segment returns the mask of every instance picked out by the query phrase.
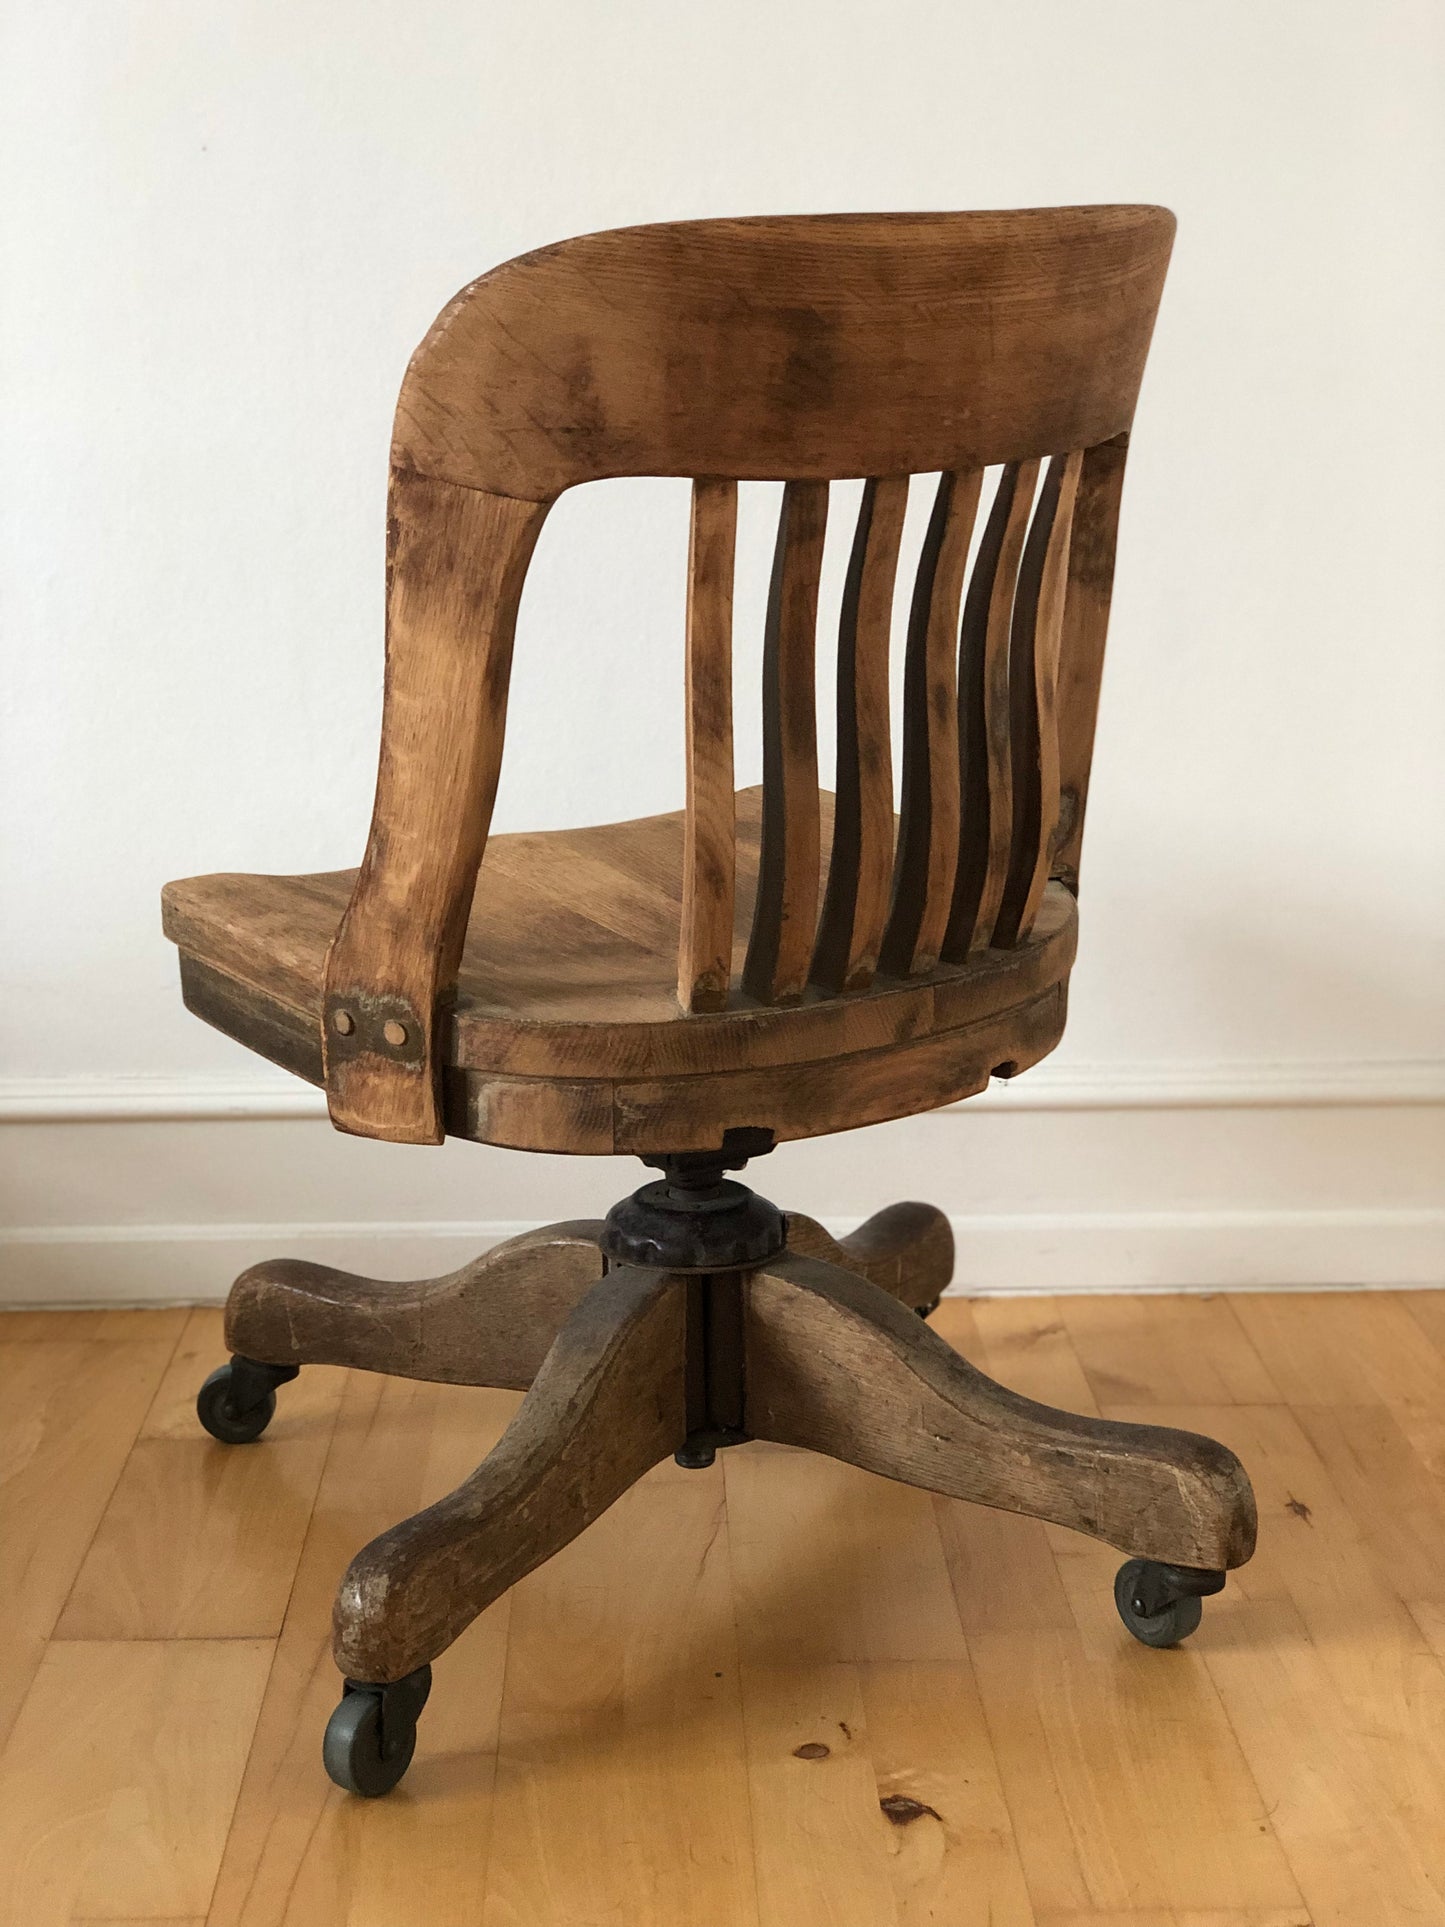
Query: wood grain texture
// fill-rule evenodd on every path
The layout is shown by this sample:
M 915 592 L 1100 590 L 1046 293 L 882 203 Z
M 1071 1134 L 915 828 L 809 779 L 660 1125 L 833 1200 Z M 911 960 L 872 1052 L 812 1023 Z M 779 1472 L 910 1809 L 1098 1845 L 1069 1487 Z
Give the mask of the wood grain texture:
M 835 1034 L 844 1040 L 839 1055 L 769 1063 L 772 1052 L 759 1050 L 763 1063 L 742 1070 L 627 1078 L 569 1078 L 461 1069 L 448 1074 L 446 1118 L 449 1135 L 516 1148 L 590 1154 L 669 1151 L 682 1141 L 697 1149 L 720 1144 L 726 1129 L 766 1121 L 780 1141 L 854 1127 L 937 1107 L 983 1090 L 1000 1065 L 1009 1064 L 1011 1076 L 1041 1060 L 1062 1037 L 1066 1013 L 1063 984 L 1037 988 L 1034 980 L 1068 968 L 1077 935 L 1071 900 L 1061 890 L 1061 915 L 1033 950 L 996 954 L 1010 967 L 992 982 L 994 1013 L 918 1036 L 889 1041 L 888 1024 L 907 1017 L 941 1020 L 949 1006 L 938 985 L 911 1011 L 878 1012 L 881 1041 L 858 1049 L 846 1023 Z M 218 1027 L 256 1049 L 253 1000 L 237 995 L 234 980 L 212 977 L 203 982 L 187 973 L 188 1005 Z M 861 1007 L 843 1006 L 831 1014 L 853 1019 Z M 295 1037 L 299 1019 L 293 1015 L 285 1035 Z
M 1081 464 L 1070 543 L 1068 575 L 1060 640 L 1057 699 L 1059 722 L 1060 820 L 1052 871 L 1077 895 L 1082 838 L 1115 565 L 1120 509 L 1129 437 L 1126 433 L 1084 451 Z
M 196 1918 L 208 1907 L 271 1658 L 271 1641 L 229 1640 L 58 1642 L 49 1648 L 0 1760 L 0 1863 L 5 1867 L 4 1918 L 18 1927 L 61 1927 L 89 1919 Z
M 1111 1640 L 1107 1652 L 1093 1650 L 1076 1628 L 977 1634 L 968 1641 L 1033 1904 L 1043 1922 L 1079 1915 L 1084 1922 L 1168 1923 L 1173 1915 L 1211 1923 L 1211 1906 L 1228 1927 L 1270 1919 L 1307 1927 L 1316 1919 L 1300 1902 L 1300 1891 L 1246 1757 L 1221 1707 L 1204 1662 L 1189 1655 L 1169 1656 L 1161 1668 L 1139 1667 Z M 1177 1788 L 1172 1825 L 1162 1825 L 1160 1787 L 1167 1783 Z M 1177 1743 L 1185 1731 L 1195 1760 L 1209 1762 L 1205 1774 L 1186 1770 Z M 1092 1563 L 1094 1583 L 1107 1578 L 1111 1558 L 1100 1554 Z
M 858 1668 L 819 1663 L 806 1669 L 747 1666 L 742 1677 L 748 1721 L 750 1791 L 756 1816 L 754 1853 L 760 1918 L 769 1922 L 797 1922 L 803 1927 L 869 1927 L 903 1918 L 894 1890 L 893 1870 L 870 1752 Z
M 445 1650 L 493 1599 L 576 1536 L 657 1461 L 680 1447 L 686 1436 L 684 1377 L 684 1294 L 677 1279 L 619 1267 L 594 1286 L 566 1323 L 505 1435 L 474 1475 L 444 1499 L 380 1536 L 354 1558 L 340 1585 L 333 1621 L 333 1654 L 343 1675 L 372 1682 L 400 1678 Z
M 1350 1404 L 1366 1394 L 1372 1401 L 1388 1403 L 1421 1459 L 1437 1472 L 1445 1470 L 1445 1368 L 1440 1341 L 1421 1343 L 1424 1332 L 1414 1293 L 1364 1295 L 1302 1292 L 1288 1296 L 1270 1295 L 1255 1303 L 1249 1293 L 1231 1297 L 1233 1312 L 1258 1350 L 1270 1353 L 1272 1378 L 1292 1405 Z
M 528 563 L 547 508 L 393 470 L 389 495 L 386 672 L 381 756 L 371 831 L 356 885 L 327 959 L 324 1040 L 328 1103 L 335 1126 L 357 1134 L 422 1144 L 443 1141 L 439 1006 L 455 985 L 477 870 L 485 847 L 500 766 L 516 611 Z
M 737 483 L 705 478 L 694 481 L 688 568 L 686 659 L 686 746 L 687 790 L 682 868 L 682 917 L 678 967 L 678 1000 L 685 1012 L 711 1011 L 726 1008 L 732 968 L 735 879 L 735 821 L 732 714 L 732 610 L 737 511 Z
M 33 1685 L 0 1767 L 6 1920 L 65 1927 L 102 1919 L 130 1927 L 345 1927 L 426 1919 L 429 1927 L 568 1927 L 603 1893 L 648 1927 L 829 1927 L 940 1921 L 967 1927 L 1333 1927 L 1435 1921 L 1444 1884 L 1445 1566 L 1430 1414 L 1445 1373 L 1445 1292 L 945 1299 L 933 1329 L 1029 1396 L 1089 1408 L 1089 1374 L 1120 1416 L 1212 1431 L 1248 1461 L 1259 1493 L 1261 1545 L 1178 1653 L 1147 1653 L 1119 1627 L 1107 1594 L 1116 1555 L 1064 1529 L 967 1505 L 780 1445 L 745 1445 L 702 1474 L 662 1465 L 568 1550 L 504 1598 L 440 1660 L 411 1773 L 388 1801 L 348 1801 L 320 1772 L 317 1737 L 338 1692 L 324 1637 L 328 1598 L 351 1551 L 390 1520 L 454 1487 L 505 1423 L 516 1395 L 351 1374 L 274 1662 L 269 1640 L 58 1642 Z M 94 1515 L 99 1449 L 118 1432 L 112 1354 L 177 1337 L 172 1313 L 0 1314 L 6 1464 L 24 1469 L 0 1489 L 6 1547 L 23 1561 L 22 1607 L 43 1571 L 30 1548 Z M 148 1437 L 169 1436 L 182 1417 L 180 1376 L 145 1417 Z M 215 1487 L 208 1533 L 223 1537 L 231 1495 Z M 913 1799 L 933 1812 L 891 1821 L 882 1799 Z M 25 1486 L 33 1441 L 46 1456 L 45 1484 Z M 311 1375 L 283 1391 L 279 1427 Z
M 947 1664 L 919 1661 L 874 1662 L 860 1667 L 864 1735 L 874 1770 L 878 1804 L 893 1836 L 889 1863 L 899 1922 L 950 1922 L 956 1927 L 1037 1927 L 973 1668 L 951 1659 Z
M 828 881 L 812 965 L 812 980 L 829 991 L 865 989 L 873 980 L 886 921 L 894 853 L 894 827 L 889 668 L 894 583 L 908 495 L 908 476 L 867 480 L 864 488 L 842 601 L 837 662 L 837 782 Z
M 344 1380 L 341 1373 L 315 1369 L 290 1388 L 267 1432 L 266 1451 L 237 1451 L 220 1446 L 201 1431 L 196 1418 L 196 1391 L 205 1377 L 225 1356 L 220 1311 L 194 1309 L 144 1418 L 51 1637 L 65 1640 L 274 1638 L 280 1629 L 327 1454 Z
M 1185 1297 L 1156 1332 L 1141 1329 L 1137 1309 L 1121 1295 L 1091 1294 L 1063 1297 L 1052 1303 L 1053 1316 L 1076 1356 L 1094 1399 L 1102 1406 L 1146 1403 L 1207 1404 L 1276 1404 L 1282 1402 L 1279 1389 L 1226 1294 Z
M 708 1471 L 682 1473 L 669 1462 L 648 1475 L 572 1545 L 520 1583 L 512 1595 L 484 1911 L 468 1917 L 465 1927 L 614 1921 L 621 1927 L 757 1927 L 749 1793 L 721 1462 Z
M 501 265 L 457 294 L 413 356 L 398 404 L 392 456 L 398 467 L 540 502 L 579 482 L 621 474 L 810 479 L 960 469 L 1092 445 L 1129 427 L 1175 227 L 1164 208 L 1118 206 L 951 213 L 856 214 L 685 222 L 580 236 Z
M 787 1213 L 787 1249 L 797 1255 L 819 1258 L 855 1272 L 912 1307 L 931 1305 L 948 1288 L 954 1265 L 954 1238 L 947 1216 L 936 1207 L 911 1200 L 883 1208 L 841 1239 L 834 1239 L 818 1222 L 800 1213 Z
M 147 1310 L 126 1307 L 89 1310 L 49 1310 L 4 1308 L 0 1331 L 0 1343 L 11 1345 L 21 1343 L 54 1343 L 177 1344 L 191 1315 L 187 1307 Z
M 571 1079 L 667 1076 L 788 1064 L 874 1048 L 995 1014 L 1052 987 L 1067 975 L 1076 925 L 1073 901 L 1062 889 L 1049 893 L 1033 944 L 1012 955 L 980 956 L 911 984 L 884 982 L 846 1000 L 817 998 L 784 1010 L 743 1007 L 684 1018 L 674 994 L 683 816 L 679 813 L 580 830 L 496 836 L 489 842 L 443 1042 L 450 1068 Z M 168 885 L 165 928 L 182 950 L 190 1006 L 261 1051 L 320 1082 L 321 986 L 326 948 L 356 879 L 353 872 L 306 877 L 217 876 Z M 734 954 L 746 945 L 759 852 L 761 789 L 737 793 L 739 881 Z M 819 795 L 824 854 L 831 835 L 831 796 Z
M 790 483 L 784 489 L 767 609 L 763 669 L 763 792 L 755 909 L 742 980 L 747 995 L 764 1004 L 796 1002 L 807 984 L 816 931 L 820 845 L 815 694 L 816 619 L 829 490 L 825 483 Z
M 1030 941 L 1011 952 L 989 952 L 906 983 L 880 978 L 868 992 L 780 1009 L 743 1005 L 712 1015 L 684 1016 L 678 1008 L 675 973 L 683 817 L 679 814 L 586 830 L 496 837 L 489 844 L 443 1044 L 447 1131 L 520 1148 L 596 1152 L 677 1148 L 666 1132 L 703 1125 L 710 1134 L 775 1115 L 780 1136 L 797 1136 L 914 1111 L 982 1089 L 995 1064 L 1032 1064 L 1058 1041 L 1077 933 L 1074 900 L 1059 886 L 1048 889 Z M 182 948 L 182 985 L 189 1007 L 244 1044 L 316 1083 L 321 1080 L 319 1036 L 324 952 L 353 880 L 342 874 L 296 878 L 218 876 L 168 886 L 165 928 Z M 760 794 L 754 789 L 737 798 L 739 876 L 734 955 L 745 942 L 759 842 Z M 830 800 L 824 793 L 819 808 L 826 833 Z
M 723 1456 L 728 1513 L 739 1525 L 731 1537 L 741 1659 L 746 1667 L 778 1674 L 797 1668 L 806 1709 L 809 1667 L 901 1662 L 904 1658 L 945 1666 L 959 1655 L 958 1624 L 945 1561 L 932 1522 L 932 1497 L 822 1455 L 757 1441 Z M 841 1753 L 848 1737 L 835 1731 L 832 1738 Z M 785 1695 L 797 1690 L 778 1681 Z
M 1073 514 L 1082 454 L 1056 457 L 1049 465 L 1023 559 L 1012 632 L 1010 668 L 1013 829 L 1008 879 L 991 940 L 996 947 L 1010 948 L 1030 931 L 1050 873 L 1059 820 L 1059 777 L 1057 675 Z
M 337 1128 L 389 1140 L 436 1145 L 449 1130 L 517 1146 L 595 1153 L 639 1144 L 619 1117 L 613 1070 L 546 1059 L 561 1004 L 630 1051 L 658 996 L 669 1019 L 788 1012 L 811 1025 L 819 1005 L 870 988 L 882 956 L 894 987 L 1014 941 L 1037 913 L 1055 837 L 1013 835 L 1015 769 L 1022 811 L 1054 816 L 1053 729 L 1039 717 L 1058 687 L 1058 871 L 1073 888 L 1113 552 L 1118 475 L 1173 236 L 1173 217 L 1158 207 L 1110 206 L 964 214 L 851 215 L 678 223 L 581 237 L 506 264 L 459 294 L 412 358 L 398 406 L 389 493 L 386 688 L 376 800 L 364 861 L 327 929 L 322 995 L 278 992 L 338 879 L 193 879 L 168 893 L 188 1006 L 296 1074 L 323 1082 Z M 500 765 L 517 602 L 548 505 L 578 482 L 629 474 L 689 474 L 694 484 L 688 615 L 688 799 L 670 872 L 635 868 L 638 838 L 583 850 L 571 832 L 485 857 Z M 731 782 L 730 633 L 737 480 L 780 479 L 785 486 L 764 650 L 764 811 L 754 848 L 745 849 Z M 868 479 L 840 630 L 838 818 L 818 925 L 823 807 L 817 787 L 814 637 L 829 480 Z M 1025 567 L 1026 607 L 1046 603 L 1029 704 L 1009 732 L 1008 637 L 1024 522 L 1040 461 L 1084 450 L 1075 559 Z M 905 709 L 903 833 L 895 863 L 887 661 L 893 577 L 910 474 L 943 473 L 914 602 Z M 467 947 L 480 906 L 508 956 L 481 959 L 481 1002 L 514 1060 L 456 1091 L 457 1022 L 470 1023 Z M 958 674 L 950 643 L 981 473 L 1002 462 L 1005 477 L 965 610 Z M 729 1100 L 668 1089 L 645 1149 L 696 1111 L 711 1134 Z M 236 969 L 183 930 L 216 915 L 247 962 Z M 508 883 L 543 913 L 526 923 L 527 953 L 509 939 Z M 894 1040 L 933 1028 L 923 999 Z M 833 1103 L 824 1130 L 873 1119 Z M 618 941 L 569 943 L 578 921 Z M 311 899 L 298 928 L 279 896 Z
M 785 1254 L 752 1279 L 748 1289 L 747 1426 L 755 1436 L 807 1447 L 935 1491 L 1066 1525 L 1134 1555 L 1205 1568 L 1232 1568 L 1248 1560 L 1254 1545 L 1254 1504 L 1247 1478 L 1234 1456 L 1208 1439 L 1158 1428 L 1113 1425 L 1036 1405 L 983 1377 L 892 1298 L 856 1275 L 816 1259 Z
M 1334 1927 L 1358 1918 L 1408 1920 L 1445 1878 L 1445 1846 L 1438 1824 L 1438 1789 L 1445 1776 L 1445 1674 L 1387 1566 L 1380 1561 L 1302 1426 L 1303 1413 L 1274 1405 L 1172 1406 L 1186 1422 L 1217 1426 L 1256 1469 L 1262 1525 L 1260 1566 L 1241 1578 L 1238 1606 L 1209 1652 L 1209 1671 L 1223 1707 L 1251 1760 L 1254 1777 L 1314 1920 Z M 1328 1815 L 1378 1810 L 1368 1841 L 1341 1837 Z M 1375 1509 L 1398 1514 L 1409 1499 L 1382 1486 L 1373 1497 Z M 1269 1352 L 1264 1362 L 1287 1375 L 1290 1360 Z M 1156 1406 L 1110 1407 L 1150 1419 Z M 1367 1384 L 1356 1381 L 1356 1396 L 1368 1407 Z M 1329 1547 L 1328 1568 L 1321 1568 L 1321 1542 Z
M 1002 473 L 968 589 L 961 632 L 958 689 L 961 810 L 959 859 L 943 954 L 948 960 L 959 960 L 989 944 L 1007 880 L 1012 845 L 1013 817 L 1009 649 L 1016 587 L 1040 466 L 1033 461 L 1008 466 Z
M 910 611 L 905 668 L 901 795 L 891 906 L 881 956 L 885 970 L 899 976 L 928 972 L 937 966 L 949 917 L 957 867 L 961 801 L 957 702 L 959 619 L 966 565 L 982 486 L 983 470 L 942 473 L 919 562 Z
M 428 1927 L 475 1927 L 484 1899 L 490 1802 L 508 1638 L 510 1597 L 504 1598 L 434 1664 L 434 1691 L 419 1732 L 418 1751 L 399 1796 L 377 1804 L 351 1801 L 331 1784 L 320 1765 L 318 1738 L 338 1699 L 338 1679 L 330 1654 L 330 1611 L 338 1576 L 360 1543 L 454 1488 L 502 1432 L 517 1403 L 516 1396 L 359 1373 L 349 1373 L 327 1464 L 299 1563 L 210 1908 L 207 1927 L 357 1927 L 360 1922 L 409 1923 L 422 1908 Z M 305 1373 L 283 1396 L 298 1393 L 312 1374 Z
M 1031 1067 L 1056 1046 L 1063 1033 L 1067 1005 L 1060 986 L 994 1018 L 872 1051 L 775 1070 L 737 1072 L 680 1080 L 618 1084 L 611 1089 L 611 1148 L 643 1155 L 683 1143 L 705 1149 L 720 1146 L 727 1130 L 747 1124 L 766 1126 L 780 1143 L 932 1109 L 982 1091 L 1002 1063 L 1014 1066 L 1008 1074 Z M 529 1090 L 478 1080 L 488 1102 L 487 1125 L 504 1143 L 509 1137 L 567 1131 L 567 1122 L 555 1114 L 534 1123 Z M 587 1117 L 580 1110 L 571 1117 L 579 1136 L 586 1128 Z
M 0 1467 L 0 1536 L 7 1568 L 17 1581 L 0 1591 L 0 1746 L 21 1707 L 126 1461 L 180 1335 L 172 1323 L 155 1333 L 152 1314 L 133 1314 L 135 1342 L 107 1342 L 97 1331 L 109 1314 L 9 1314 L 0 1318 Z M 10 1342 L 9 1333 L 17 1323 L 20 1342 Z
M 1032 878 L 1037 859 L 1040 832 L 1041 792 L 1037 640 L 1042 608 L 1043 581 L 1053 534 L 1058 524 L 1060 492 L 1066 464 L 1062 457 L 1049 462 L 1030 517 L 1016 577 L 1009 627 L 1007 676 L 1008 712 L 1005 736 L 1009 773 L 1009 856 L 997 911 L 987 931 L 978 932 L 979 939 L 997 947 L 1010 948 L 1018 933 L 1024 893 Z
M 558 1224 L 518 1236 L 441 1278 L 401 1283 L 372 1280 L 304 1260 L 270 1260 L 249 1268 L 234 1283 L 226 1307 L 226 1346 L 231 1351 L 272 1364 L 338 1365 L 433 1381 L 524 1390 L 532 1384 L 559 1330 L 604 1269 L 598 1242 L 603 1226 L 600 1220 Z
M 966 1657 L 928 1497 L 811 1453 L 756 1445 L 726 1455 L 727 1521 L 747 1727 L 760 1903 L 764 1921 L 828 1927 L 840 1922 L 948 1922 L 963 1927 L 1033 1927 L 1015 1839 L 1005 1816 L 992 1745 Z

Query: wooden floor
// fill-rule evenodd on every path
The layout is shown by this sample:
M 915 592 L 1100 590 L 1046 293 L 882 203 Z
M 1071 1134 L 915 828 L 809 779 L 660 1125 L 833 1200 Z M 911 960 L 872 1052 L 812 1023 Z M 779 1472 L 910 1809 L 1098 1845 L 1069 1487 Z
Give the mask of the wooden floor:
M 468 1473 L 505 1424 L 516 1398 L 310 1369 L 290 1388 L 263 1444 L 227 1450 L 197 1432 L 193 1392 L 223 1351 L 215 1312 L 5 1314 L 0 1326 L 0 1920 L 12 1927 L 103 1921 L 253 1927 L 909 1927 L 1363 1927 L 1445 1922 L 1445 1293 L 949 1301 L 937 1328 L 1005 1381 L 1052 1403 L 1213 1432 L 1243 1455 L 1261 1499 L 1261 1550 L 1178 1652 L 1148 1652 L 1122 1632 L 1109 1597 L 1116 1556 L 1070 1534 L 928 1496 L 780 1447 L 740 1447 L 702 1474 L 661 1467 L 562 1556 L 515 1588 L 440 1662 L 413 1769 L 396 1794 L 376 1804 L 341 1797 L 322 1776 L 319 1737 L 338 1690 L 327 1647 L 331 1592 L 355 1548 Z

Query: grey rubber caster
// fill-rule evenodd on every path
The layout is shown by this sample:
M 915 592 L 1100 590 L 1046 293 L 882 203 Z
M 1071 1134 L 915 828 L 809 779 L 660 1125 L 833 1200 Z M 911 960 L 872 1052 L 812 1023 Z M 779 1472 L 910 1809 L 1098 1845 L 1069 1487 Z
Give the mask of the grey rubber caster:
M 200 1424 L 214 1439 L 227 1444 L 247 1443 L 259 1438 L 269 1424 L 276 1410 L 276 1386 L 298 1376 L 298 1366 L 271 1366 L 237 1355 L 206 1377 L 197 1396 L 196 1407 Z
M 431 1667 L 426 1665 L 396 1682 L 375 1685 L 347 1680 L 342 1700 L 329 1719 L 323 1741 L 323 1762 L 330 1779 L 344 1790 L 371 1799 L 392 1791 L 408 1769 L 415 1751 L 418 1719 L 431 1689 Z
M 1146 1559 L 1131 1559 L 1118 1569 L 1114 1589 L 1115 1603 L 1124 1625 L 1141 1643 L 1157 1649 L 1175 1646 L 1194 1632 L 1201 1623 L 1203 1597 L 1221 1590 L 1225 1581 L 1223 1572 L 1172 1566 Z

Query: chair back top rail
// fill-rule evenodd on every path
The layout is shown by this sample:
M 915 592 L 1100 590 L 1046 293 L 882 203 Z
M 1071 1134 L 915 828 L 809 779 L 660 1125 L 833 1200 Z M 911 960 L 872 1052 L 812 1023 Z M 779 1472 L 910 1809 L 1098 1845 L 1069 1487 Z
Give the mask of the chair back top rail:
M 451 301 L 411 360 L 396 413 L 388 538 L 386 691 L 377 793 L 366 857 L 328 959 L 323 1046 L 330 1111 L 338 1128 L 401 1141 L 441 1142 L 444 1031 L 500 768 L 513 632 L 527 565 L 551 501 L 578 482 L 632 473 L 694 477 L 686 630 L 687 778 L 678 987 L 683 1012 L 714 1012 L 866 990 L 877 971 L 906 978 L 1026 939 L 1050 874 L 1075 886 L 1126 443 L 1175 227 L 1166 209 L 1126 206 L 985 213 L 790 217 L 680 223 L 584 236 L 502 265 Z M 764 793 L 757 893 L 742 971 L 733 979 L 736 850 L 733 816 L 732 612 L 738 480 L 785 482 L 763 647 Z M 836 818 L 826 886 L 821 892 L 815 668 L 818 597 L 830 480 L 864 477 L 838 632 Z M 904 669 L 900 815 L 895 835 L 888 685 L 891 613 L 910 476 L 940 476 L 912 593 Z M 967 565 L 987 467 L 1003 465 L 970 574 Z
M 660 224 L 578 237 L 507 262 L 465 287 L 444 310 L 411 360 L 397 409 L 393 464 L 487 491 L 546 501 L 577 483 L 618 475 L 730 476 L 742 479 L 829 479 L 942 471 L 1088 447 L 1129 428 L 1174 233 L 1173 215 L 1158 206 L 1106 206 L 990 212 L 769 217 Z

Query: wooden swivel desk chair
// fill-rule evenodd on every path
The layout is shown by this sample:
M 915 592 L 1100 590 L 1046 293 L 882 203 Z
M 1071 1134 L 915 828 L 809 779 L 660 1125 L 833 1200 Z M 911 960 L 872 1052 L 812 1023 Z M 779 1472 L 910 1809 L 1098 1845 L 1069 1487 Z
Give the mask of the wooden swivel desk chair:
M 1172 1644 L 1254 1545 L 1253 1494 L 1233 1455 L 1196 1435 L 1067 1415 L 1016 1397 L 967 1365 L 922 1322 L 952 1273 L 948 1221 L 925 1204 L 893 1205 L 842 1242 L 723 1176 L 782 1141 L 852 1128 L 953 1102 L 1036 1063 L 1059 1041 L 1075 940 L 1078 860 L 1127 441 L 1175 224 L 1162 208 L 1110 206 L 1012 212 L 701 221 L 584 236 L 502 265 L 446 307 L 409 365 L 398 406 L 390 478 L 385 707 L 375 813 L 361 870 L 317 876 L 212 875 L 169 885 L 164 912 L 193 1012 L 325 1090 L 339 1130 L 419 1145 L 453 1136 L 550 1153 L 634 1153 L 663 1172 L 607 1216 L 524 1235 L 443 1279 L 388 1285 L 284 1259 L 253 1267 L 231 1290 L 225 1330 L 234 1356 L 202 1388 L 201 1421 L 229 1443 L 259 1436 L 283 1381 L 314 1361 L 463 1384 L 530 1389 L 503 1440 L 461 1488 L 357 1553 L 335 1602 L 335 1656 L 347 1683 L 323 1746 L 332 1778 L 361 1794 L 386 1792 L 408 1766 L 433 1660 L 495 1596 L 566 1543 L 665 1454 L 693 1466 L 750 1437 L 806 1446 L 915 1485 L 1078 1528 L 1132 1554 L 1115 1590 L 1125 1622 L 1147 1644 Z M 529 559 L 551 502 L 578 482 L 634 474 L 694 477 L 687 614 L 687 802 L 681 813 L 592 829 L 487 838 L 502 749 L 514 621 Z M 731 606 L 737 479 L 785 482 L 765 634 L 762 789 L 733 793 Z M 866 477 L 838 630 L 837 800 L 817 787 L 814 626 L 830 478 Z M 895 820 L 888 689 L 890 610 L 910 475 L 938 474 L 907 630 L 899 815 Z

